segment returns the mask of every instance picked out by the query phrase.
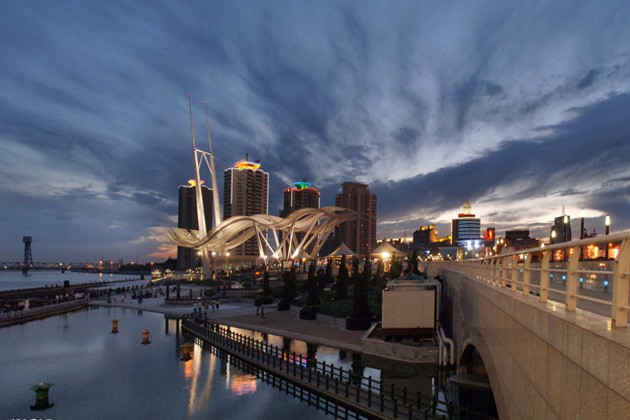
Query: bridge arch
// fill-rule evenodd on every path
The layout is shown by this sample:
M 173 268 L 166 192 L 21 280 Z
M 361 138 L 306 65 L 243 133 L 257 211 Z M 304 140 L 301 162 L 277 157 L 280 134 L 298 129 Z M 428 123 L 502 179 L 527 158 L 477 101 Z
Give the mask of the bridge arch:
M 467 338 L 463 340 L 459 348 L 458 356 L 457 371 L 459 377 L 464 378 L 468 378 L 469 381 L 476 382 L 481 389 L 485 379 L 489 383 L 490 387 L 485 396 L 489 398 L 487 394 L 490 393 L 494 400 L 494 407 L 490 407 L 490 411 L 495 410 L 499 418 L 508 418 L 501 384 L 495 364 L 483 335 L 477 328 L 472 327 L 467 329 Z M 472 398 L 478 397 L 480 393 L 472 392 Z M 470 402 L 466 402 L 467 406 L 475 407 Z M 479 407 L 480 411 L 488 411 L 480 407 Z M 460 389 L 460 399 L 462 398 L 461 387 Z

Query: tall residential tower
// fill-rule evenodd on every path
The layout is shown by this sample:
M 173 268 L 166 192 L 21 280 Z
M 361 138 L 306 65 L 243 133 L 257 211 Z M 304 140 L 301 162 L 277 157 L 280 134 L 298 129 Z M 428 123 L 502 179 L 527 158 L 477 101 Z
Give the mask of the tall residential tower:
M 242 160 L 235 163 L 233 167 L 226 169 L 224 173 L 224 220 L 234 216 L 250 216 L 258 214 L 268 214 L 268 192 L 269 174 L 261 170 L 259 161 L 249 161 L 247 156 Z M 234 255 L 245 256 L 258 256 L 259 252 L 256 238 L 253 238 L 233 250 Z
M 368 185 L 355 182 L 346 182 L 342 184 L 342 189 L 341 193 L 336 195 L 336 205 L 342 207 L 352 210 L 357 213 L 357 217 L 356 221 L 342 223 L 336 230 L 335 236 L 339 243 L 344 243 L 353 251 L 361 256 L 367 256 L 376 246 L 377 199 L 377 196 L 369 193 Z

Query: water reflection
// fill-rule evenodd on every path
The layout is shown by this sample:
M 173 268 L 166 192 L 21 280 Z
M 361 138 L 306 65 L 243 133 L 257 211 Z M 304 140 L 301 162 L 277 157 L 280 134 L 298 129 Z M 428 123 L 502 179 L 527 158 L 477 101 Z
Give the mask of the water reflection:
M 278 418 L 277 407 L 282 405 L 285 418 L 324 419 L 326 415 L 256 379 L 252 372 L 227 364 L 227 356 L 203 348 L 200 342 L 194 342 L 191 361 L 183 362 L 180 345 L 189 338 L 180 336 L 177 322 L 146 311 L 141 316 L 134 310 L 115 308 L 98 308 L 0 329 L 0 371 L 4 374 L 0 386 L 0 412 L 11 418 L 30 418 L 33 401 L 32 386 L 40 382 L 54 383 L 49 399 L 56 404 L 42 413 L 42 418 L 84 418 L 97 419 L 180 418 L 200 419 L 211 418 Z M 143 329 L 151 331 L 151 343 L 143 347 L 140 343 L 140 336 Z M 112 319 L 119 319 L 119 334 L 111 334 Z

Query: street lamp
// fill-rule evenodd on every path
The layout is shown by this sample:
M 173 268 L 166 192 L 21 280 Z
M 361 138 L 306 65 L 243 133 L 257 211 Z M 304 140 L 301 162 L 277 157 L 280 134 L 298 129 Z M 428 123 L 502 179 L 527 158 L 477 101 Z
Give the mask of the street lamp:
M 610 231 L 610 227 L 611 221 L 610 215 L 606 215 L 605 220 L 605 235 L 609 235 Z M 606 246 L 605 251 L 605 259 L 608 260 L 609 256 L 609 244 L 607 243 L 604 245 Z
M 584 210 L 583 207 L 580 211 L 580 239 L 584 239 L 584 214 Z M 580 261 L 583 260 L 583 248 L 581 245 L 580 250 Z

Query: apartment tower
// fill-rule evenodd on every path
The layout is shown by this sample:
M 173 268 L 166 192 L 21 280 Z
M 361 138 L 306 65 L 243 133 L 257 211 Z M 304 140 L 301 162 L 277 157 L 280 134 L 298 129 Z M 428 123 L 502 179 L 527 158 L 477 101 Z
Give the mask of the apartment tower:
M 336 195 L 336 205 L 356 212 L 357 216 L 357 220 L 343 223 L 335 230 L 335 236 L 338 243 L 345 243 L 348 248 L 362 257 L 367 256 L 376 246 L 377 199 L 376 195 L 369 193 L 368 185 L 355 182 L 346 182 L 342 184 L 342 189 L 341 193 Z
M 236 162 L 233 167 L 226 169 L 224 173 L 224 220 L 234 216 L 250 216 L 258 214 L 268 214 L 268 192 L 269 174 L 261 170 L 259 161 L 249 161 L 247 156 L 242 160 Z M 243 256 L 258 256 L 259 252 L 256 238 L 252 238 L 232 251 L 234 255 Z

